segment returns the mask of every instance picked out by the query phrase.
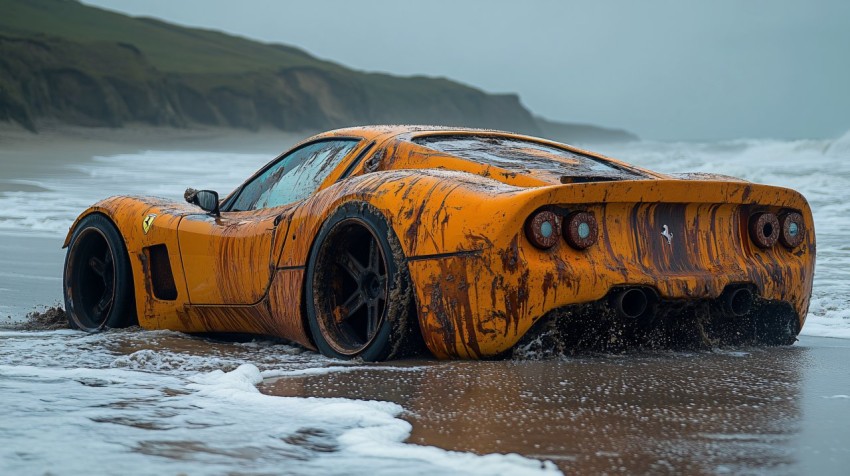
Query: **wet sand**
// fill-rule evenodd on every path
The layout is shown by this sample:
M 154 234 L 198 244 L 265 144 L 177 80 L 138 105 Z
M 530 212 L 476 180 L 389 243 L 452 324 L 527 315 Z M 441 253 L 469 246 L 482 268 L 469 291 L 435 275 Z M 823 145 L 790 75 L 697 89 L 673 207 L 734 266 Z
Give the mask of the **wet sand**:
M 199 473 L 219 463 L 209 455 L 227 448 L 226 464 L 243 464 L 249 473 L 265 460 L 283 461 L 296 474 L 310 474 L 304 465 L 335 456 L 338 437 L 292 415 L 286 424 L 299 431 L 320 432 L 321 448 L 310 444 L 298 458 L 274 447 L 257 460 L 256 446 L 282 435 L 277 423 L 254 431 L 260 408 L 228 408 L 224 414 L 192 414 L 185 429 L 172 411 L 174 395 L 189 395 L 170 380 L 198 372 L 230 372 L 247 363 L 269 373 L 258 389 L 265 395 L 287 397 L 334 397 L 395 402 L 405 409 L 400 416 L 412 424 L 408 443 L 481 454 L 512 453 L 555 463 L 566 474 L 844 474 L 850 459 L 850 375 L 845 368 L 850 352 L 850 340 L 804 336 L 795 346 L 692 353 L 665 352 L 590 356 L 533 361 L 446 362 L 424 359 L 378 364 L 334 361 L 296 347 L 271 343 L 234 344 L 167 332 L 149 332 L 137 328 L 92 335 L 67 331 L 31 333 L 37 346 L 27 351 L 8 349 L 0 352 L 4 370 L 34 373 L 37 368 L 104 369 L 100 380 L 71 381 L 46 401 L 81 407 L 78 411 L 98 414 L 96 422 L 108 426 L 110 438 L 143 444 L 161 441 L 165 430 L 186 432 L 173 446 L 143 447 L 154 463 L 189 460 Z M 147 372 L 168 382 L 161 396 L 127 395 L 131 410 L 122 399 L 112 403 L 121 410 L 107 411 L 101 409 L 123 385 L 109 385 L 109 372 L 117 368 Z M 215 435 L 193 433 L 198 418 L 226 421 Z M 77 402 L 75 396 L 87 385 L 107 387 L 85 397 L 87 402 Z M 19 332 L 3 335 L 17 346 L 28 334 Z M 20 381 L 5 376 L 0 382 L 20 392 Z M 53 377 L 41 383 L 55 387 L 63 380 Z M 261 416 L 273 423 L 282 417 L 276 413 Z M 410 467 L 410 474 L 424 474 L 421 466 Z M 126 457 L 137 456 L 139 445 L 132 447 Z M 143 379 L 135 384 L 147 388 L 152 384 Z M 286 411 L 287 400 L 281 399 L 281 411 Z M 135 434 L 133 428 L 143 428 L 147 433 Z M 245 418 L 255 423 L 240 427 Z M 370 425 L 368 417 L 358 425 Z
M 400 365 L 425 365 L 423 371 L 402 373 L 361 370 L 342 373 L 284 378 L 263 383 L 260 390 L 270 395 L 332 397 L 393 401 L 403 406 L 413 429 L 409 442 L 477 453 L 513 452 L 554 462 L 567 473 L 589 474 L 610 473 L 694 474 L 717 473 L 842 474 L 850 460 L 850 429 L 846 415 L 850 409 L 850 376 L 844 363 L 850 356 L 850 342 L 838 339 L 804 337 L 793 347 L 693 353 L 666 353 L 618 356 L 593 356 L 552 361 L 455 362 L 409 361 Z

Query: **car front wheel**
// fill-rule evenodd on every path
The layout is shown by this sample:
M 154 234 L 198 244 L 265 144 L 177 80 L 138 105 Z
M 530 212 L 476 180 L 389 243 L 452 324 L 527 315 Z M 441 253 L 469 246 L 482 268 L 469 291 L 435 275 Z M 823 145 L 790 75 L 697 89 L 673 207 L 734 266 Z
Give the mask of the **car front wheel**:
M 121 328 L 136 324 L 133 281 L 128 255 L 123 241 L 119 232 L 109 219 L 102 215 L 93 214 L 86 217 L 79 222 L 71 238 L 65 262 L 63 291 L 66 311 L 70 327 L 90 332 L 96 332 L 109 328 Z

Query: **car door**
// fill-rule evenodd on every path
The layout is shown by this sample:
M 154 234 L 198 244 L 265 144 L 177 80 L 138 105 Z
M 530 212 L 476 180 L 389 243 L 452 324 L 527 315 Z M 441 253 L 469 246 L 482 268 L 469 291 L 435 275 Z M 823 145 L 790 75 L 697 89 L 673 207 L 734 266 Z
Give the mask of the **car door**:
M 178 225 L 178 239 L 190 303 L 194 305 L 245 305 L 260 302 L 268 289 L 284 239 L 278 239 L 286 234 L 291 212 L 298 203 L 311 195 L 345 157 L 352 153 L 360 141 L 356 139 L 331 139 L 308 143 L 288 153 L 267 166 L 243 185 L 225 205 L 220 218 L 206 214 L 188 215 Z

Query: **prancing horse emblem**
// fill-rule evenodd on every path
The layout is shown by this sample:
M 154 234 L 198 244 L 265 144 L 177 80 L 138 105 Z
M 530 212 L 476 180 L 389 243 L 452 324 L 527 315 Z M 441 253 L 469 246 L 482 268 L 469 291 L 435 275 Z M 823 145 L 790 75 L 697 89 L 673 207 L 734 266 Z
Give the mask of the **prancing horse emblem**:
M 151 227 L 154 220 L 157 216 L 156 214 L 148 214 L 143 221 L 142 226 L 144 234 L 146 235 Z
M 669 229 L 667 225 L 663 225 L 663 231 L 661 234 L 664 238 L 665 236 L 668 245 L 672 245 L 672 239 L 673 235 L 669 230 Z

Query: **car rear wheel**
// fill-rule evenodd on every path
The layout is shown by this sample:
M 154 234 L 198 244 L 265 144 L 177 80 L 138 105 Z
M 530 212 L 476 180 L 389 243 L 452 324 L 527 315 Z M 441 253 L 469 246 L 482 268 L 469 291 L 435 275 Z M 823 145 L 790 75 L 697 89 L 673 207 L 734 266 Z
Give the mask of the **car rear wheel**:
M 70 327 L 90 332 L 96 332 L 109 328 L 119 328 L 136 324 L 133 282 L 128 255 L 120 234 L 113 224 L 105 216 L 93 214 L 80 221 L 72 235 L 66 256 L 64 274 L 64 301 Z
M 420 348 L 419 326 L 413 312 L 414 298 L 406 261 L 397 238 L 380 213 L 370 206 L 362 203 L 350 203 L 342 206 L 324 224 L 311 251 L 306 280 L 305 300 L 309 326 L 316 346 L 326 356 L 345 359 L 359 357 L 368 361 L 378 361 L 400 357 L 417 352 Z

